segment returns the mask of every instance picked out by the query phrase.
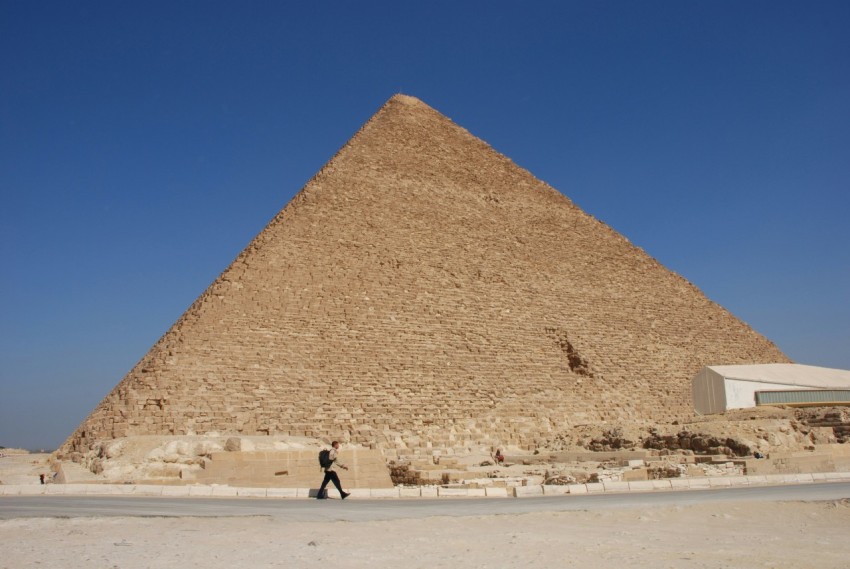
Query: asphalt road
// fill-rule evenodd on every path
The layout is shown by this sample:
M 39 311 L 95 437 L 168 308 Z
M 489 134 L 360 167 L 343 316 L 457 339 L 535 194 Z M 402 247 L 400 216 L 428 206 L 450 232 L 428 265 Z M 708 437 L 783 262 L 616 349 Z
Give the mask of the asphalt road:
M 260 499 L 242 498 L 169 498 L 110 496 L 0 496 L 0 519 L 35 517 L 97 517 L 101 516 L 146 517 L 197 517 L 266 516 L 289 521 L 360 521 L 423 518 L 433 516 L 476 516 L 541 512 L 684 506 L 704 503 L 733 502 L 830 501 L 850 498 L 850 482 L 731 488 L 694 491 L 679 491 L 562 496 L 531 498 L 494 498 L 484 499 L 462 498 L 379 500 L 375 499 L 325 500 Z

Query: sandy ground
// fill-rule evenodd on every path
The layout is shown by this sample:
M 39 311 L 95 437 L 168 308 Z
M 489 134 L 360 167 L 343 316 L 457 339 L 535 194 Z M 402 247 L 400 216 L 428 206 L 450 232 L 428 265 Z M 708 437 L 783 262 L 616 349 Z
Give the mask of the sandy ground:
M 215 518 L 127 518 L 17 519 L 0 522 L 1 565 L 3 569 L 88 567 L 109 569 L 182 568 L 228 569 L 232 567 L 373 567 L 398 566 L 419 568 L 550 567 L 603 568 L 650 567 L 655 568 L 793 568 L 846 569 L 850 564 L 850 502 L 825 503 L 717 504 L 643 510 L 615 510 L 472 517 L 438 517 L 416 520 L 358 522 L 294 523 L 263 517 Z
M 298 523 L 269 517 L 183 518 L 31 518 L 0 521 L 0 569 L 85 567 L 95 569 L 194 568 L 213 569 L 283 567 L 348 568 L 398 566 L 409 568 L 509 568 L 518 567 L 632 568 L 789 568 L 847 569 L 850 565 L 850 500 L 815 503 L 729 503 L 657 508 L 413 519 L 391 521 Z M 44 467 L 44 455 L 0 458 L 0 474 L 6 483 L 37 483 L 37 475 Z
M 12 485 L 20 485 L 39 484 L 39 474 L 45 474 L 48 478 L 53 474 L 50 467 L 47 462 L 50 455 L 42 453 L 22 454 L 9 454 L 9 451 L 0 451 L 5 454 L 0 457 L 0 483 Z

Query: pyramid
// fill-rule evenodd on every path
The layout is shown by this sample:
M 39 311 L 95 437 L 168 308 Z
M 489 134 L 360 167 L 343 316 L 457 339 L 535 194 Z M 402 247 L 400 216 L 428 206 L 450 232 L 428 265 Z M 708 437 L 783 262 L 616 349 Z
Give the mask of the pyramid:
M 692 413 L 690 380 L 704 365 L 790 362 L 776 346 L 609 227 L 580 210 L 569 199 L 415 97 L 394 95 L 277 215 L 90 414 L 64 444 L 59 454 L 85 450 L 96 441 L 136 435 L 217 433 L 286 435 L 335 439 L 380 449 L 468 448 L 472 445 L 511 445 L 529 449 L 579 424 L 640 420 L 669 421 Z

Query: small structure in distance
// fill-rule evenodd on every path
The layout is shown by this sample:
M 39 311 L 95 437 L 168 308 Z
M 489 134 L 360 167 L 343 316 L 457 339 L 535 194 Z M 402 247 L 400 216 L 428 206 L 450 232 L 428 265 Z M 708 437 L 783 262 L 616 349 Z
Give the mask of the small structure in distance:
M 722 413 L 728 410 L 775 404 L 803 406 L 812 405 L 850 405 L 850 371 L 845 370 L 798 364 L 771 363 L 771 364 L 706 366 L 692 380 L 694 408 L 698 414 Z

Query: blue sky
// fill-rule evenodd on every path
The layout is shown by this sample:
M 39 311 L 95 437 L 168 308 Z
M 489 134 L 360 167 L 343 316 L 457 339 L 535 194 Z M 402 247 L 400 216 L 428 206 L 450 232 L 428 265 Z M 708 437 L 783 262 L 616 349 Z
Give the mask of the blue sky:
M 0 445 L 54 448 L 64 439 L 260 230 L 394 92 L 417 96 L 571 198 L 770 339 L 797 362 L 850 369 L 850 3 L 762 1 L 410 2 L 156 1 L 0 2 Z

